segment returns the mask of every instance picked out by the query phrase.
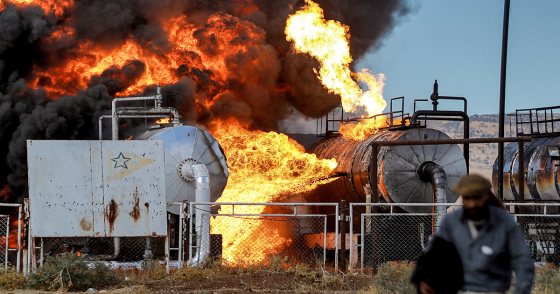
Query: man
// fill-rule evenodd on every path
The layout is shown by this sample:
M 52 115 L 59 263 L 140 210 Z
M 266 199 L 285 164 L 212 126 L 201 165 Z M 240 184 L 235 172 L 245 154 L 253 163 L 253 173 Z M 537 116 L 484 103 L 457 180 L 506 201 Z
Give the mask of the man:
M 530 293 L 534 276 L 534 264 L 530 252 L 520 228 L 511 215 L 501 207 L 498 199 L 492 194 L 490 182 L 481 176 L 475 175 L 468 175 L 460 179 L 459 183 L 454 187 L 454 191 L 463 197 L 463 208 L 450 213 L 443 219 L 436 236 L 454 245 L 462 262 L 464 282 L 461 293 L 465 294 L 486 293 L 504 293 L 509 289 L 513 269 L 516 277 L 514 294 Z M 434 285 L 430 286 L 428 281 L 419 281 L 417 285 L 421 294 L 440 294 L 433 291 Z

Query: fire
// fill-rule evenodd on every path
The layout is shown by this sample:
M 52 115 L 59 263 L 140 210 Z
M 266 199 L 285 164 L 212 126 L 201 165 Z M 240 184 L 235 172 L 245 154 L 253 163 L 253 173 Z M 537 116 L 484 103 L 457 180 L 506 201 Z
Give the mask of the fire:
M 302 147 L 285 135 L 273 132 L 249 131 L 240 126 L 236 121 L 231 120 L 226 122 L 219 123 L 214 135 L 219 141 L 227 156 L 230 174 L 227 186 L 218 202 L 280 202 L 290 195 L 312 190 L 319 184 L 325 181 L 337 165 L 336 160 L 320 160 L 313 154 L 306 154 Z M 241 218 L 222 218 L 218 217 L 212 220 L 212 233 L 218 233 L 223 235 L 224 248 L 223 256 L 227 261 L 236 262 L 237 258 L 244 257 L 258 262 L 266 259 L 268 255 L 273 254 L 290 245 L 292 241 L 289 237 L 289 228 L 281 222 L 277 225 L 272 226 L 264 221 L 248 220 Z M 258 214 L 264 212 L 265 206 L 237 206 L 235 212 L 245 214 Z M 231 206 L 222 206 L 221 214 L 231 213 Z M 259 252 L 253 248 L 271 248 L 267 251 Z
M 55 16 L 62 16 L 68 9 L 74 5 L 74 0 L 59 0 L 55 1 L 47 0 L 9 0 L 5 2 L 13 3 L 17 6 L 21 6 L 36 5 L 42 7 L 45 12 L 48 13 L 52 12 Z M 0 1 L 0 10 L 3 9 L 5 4 Z
M 8 248 L 13 249 L 17 249 L 18 236 L 17 231 L 18 233 L 18 230 L 17 207 L 15 210 L 16 214 L 11 216 L 10 216 L 9 235 L 8 244 Z M 21 236 L 21 240 L 23 240 L 24 231 L 23 233 L 23 228 L 22 226 L 20 234 Z
M 160 50 L 150 41 L 143 44 L 130 34 L 108 47 L 103 47 L 92 39 L 75 40 L 76 34 L 71 24 L 74 0 L 7 0 L 17 6 L 37 5 L 58 18 L 60 25 L 42 40 L 46 53 L 56 55 L 57 45 L 65 40 L 72 40 L 72 46 L 62 53 L 71 56 L 53 65 L 37 64 L 27 79 L 31 88 L 44 88 L 53 99 L 66 94 L 75 94 L 96 80 L 106 77 L 122 82 L 110 94 L 116 96 L 134 95 L 143 92 L 146 87 L 159 83 L 163 85 L 176 83 L 183 77 L 191 78 L 196 88 L 196 102 L 208 108 L 219 104 L 218 95 L 234 93 L 241 103 L 225 106 L 248 112 L 241 102 L 261 95 L 274 94 L 291 85 L 277 84 L 281 51 L 267 42 L 267 32 L 255 24 L 235 15 L 248 15 L 258 11 L 258 6 L 249 1 L 237 1 L 232 15 L 221 11 L 211 15 L 203 22 L 188 20 L 187 16 L 171 17 L 161 23 L 170 46 Z M 335 160 L 319 160 L 315 155 L 305 153 L 302 147 L 285 135 L 273 132 L 250 131 L 235 120 L 219 121 L 215 118 L 213 135 L 218 139 L 227 156 L 230 173 L 229 182 L 219 202 L 258 202 L 263 203 L 285 201 L 292 195 L 314 189 L 317 185 L 330 181 L 329 176 L 337 164 Z M 287 20 L 285 31 L 287 40 L 292 42 L 295 51 L 309 54 L 320 61 L 321 66 L 316 72 L 323 85 L 331 92 L 340 96 L 345 111 L 359 113 L 367 117 L 381 113 L 386 106 L 382 96 L 384 74 L 375 75 L 366 70 L 352 72 L 349 66 L 352 61 L 348 41 L 350 36 L 348 27 L 335 21 L 324 20 L 323 11 L 316 3 L 306 0 L 307 5 Z M 259 262 L 292 244 L 290 229 L 282 221 L 273 226 L 260 220 L 218 217 L 212 220 L 212 232 L 222 234 L 224 242 L 223 258 L 232 263 L 243 257 Z M 358 138 L 380 127 L 384 122 L 379 119 L 366 119 L 362 124 L 343 126 L 341 130 L 342 135 Z M 264 206 L 236 207 L 236 213 L 259 214 L 266 210 Z M 133 76 L 114 77 L 118 72 L 134 72 Z M 231 213 L 231 207 L 223 206 L 221 213 Z M 367 91 L 361 90 L 359 82 L 368 87 Z M 8 2 L 0 0 L 0 10 Z M 258 248 L 270 248 L 260 252 L 253 249 Z M 157 122 L 169 123 L 169 118 Z M 284 98 L 279 95 L 276 102 Z
M 378 132 L 380 128 L 388 126 L 387 120 L 385 116 L 382 116 L 369 119 L 365 119 L 355 124 L 341 124 L 339 129 L 339 133 L 346 139 L 350 139 L 360 141 L 364 140 L 370 136 Z
M 5 184 L 5 186 L 4 184 L 1 191 L 0 189 L 0 202 L 5 203 L 9 202 L 11 196 L 11 192 L 9 188 L 9 185 Z
M 321 65 L 319 70 L 315 72 L 322 83 L 330 92 L 340 95 L 344 111 L 363 114 L 363 116 L 371 116 L 382 113 L 387 104 L 383 98 L 382 93 L 385 78 L 383 74 L 374 75 L 365 69 L 359 72 L 351 72 L 349 65 L 353 60 L 350 54 L 349 39 L 350 35 L 348 26 L 332 20 L 325 20 L 323 12 L 319 5 L 310 0 L 306 0 L 307 5 L 288 18 L 285 30 L 287 40 L 292 42 L 293 47 L 296 52 L 309 54 L 318 60 Z M 359 134 L 358 130 L 376 129 L 379 125 L 376 120 L 362 125 L 358 128 L 348 127 L 354 131 L 346 132 L 345 136 L 358 139 L 366 135 Z M 369 90 L 364 92 L 355 80 L 365 84 Z
M 158 120 L 155 122 L 158 124 L 168 124 L 170 122 L 170 118 L 163 118 Z

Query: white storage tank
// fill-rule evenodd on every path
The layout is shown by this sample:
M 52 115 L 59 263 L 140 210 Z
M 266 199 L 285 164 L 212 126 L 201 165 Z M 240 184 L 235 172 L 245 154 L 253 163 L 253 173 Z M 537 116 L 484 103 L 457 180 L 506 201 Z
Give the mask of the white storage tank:
M 226 186 L 229 174 L 228 170 L 226 157 L 223 150 L 216 139 L 206 131 L 196 127 L 183 125 L 174 127 L 160 128 L 148 131 L 135 139 L 142 140 L 163 140 L 165 152 L 164 160 L 166 196 L 167 202 L 180 202 L 186 200 L 190 202 L 195 202 L 195 187 L 194 178 L 187 175 L 182 171 L 184 166 L 199 164 L 205 165 L 208 171 L 210 180 L 210 201 L 214 202 L 221 196 L 223 191 Z M 179 213 L 180 207 L 176 205 L 168 206 L 168 211 L 175 214 Z

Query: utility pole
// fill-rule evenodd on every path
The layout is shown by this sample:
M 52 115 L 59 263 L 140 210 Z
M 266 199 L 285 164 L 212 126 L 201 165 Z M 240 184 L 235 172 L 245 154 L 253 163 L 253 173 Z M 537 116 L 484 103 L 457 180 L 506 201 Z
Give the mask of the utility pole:
M 500 86 L 499 109 L 499 138 L 504 138 L 505 110 L 505 100 L 506 78 L 507 53 L 509 18 L 510 0 L 505 0 L 504 9 L 503 29 L 502 40 L 501 72 L 500 79 Z M 504 142 L 499 142 L 498 147 L 498 197 L 503 200 L 503 180 L 504 152 Z M 524 179 L 519 179 L 522 181 Z

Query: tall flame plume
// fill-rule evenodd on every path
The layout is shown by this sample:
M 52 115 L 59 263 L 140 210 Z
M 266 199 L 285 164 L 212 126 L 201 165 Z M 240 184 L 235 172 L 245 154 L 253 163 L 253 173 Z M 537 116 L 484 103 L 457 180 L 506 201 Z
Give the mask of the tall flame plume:
M 295 52 L 306 53 L 317 59 L 320 63 L 320 69 L 314 71 L 322 83 L 330 92 L 340 95 L 344 111 L 358 114 L 366 117 L 381 114 L 387 104 L 382 95 L 385 77 L 383 74 L 375 75 L 365 69 L 355 73 L 350 70 L 350 64 L 353 60 L 350 54 L 349 37 L 350 39 L 349 27 L 334 20 L 325 20 L 322 8 L 311 0 L 306 0 L 307 5 L 288 18 L 285 30 L 287 40 L 292 42 Z M 360 140 L 364 139 L 368 130 L 376 130 L 385 124 L 385 120 L 369 119 L 358 124 L 361 126 L 348 125 L 340 130 L 344 137 Z M 363 91 L 355 80 L 366 85 L 369 90 Z

